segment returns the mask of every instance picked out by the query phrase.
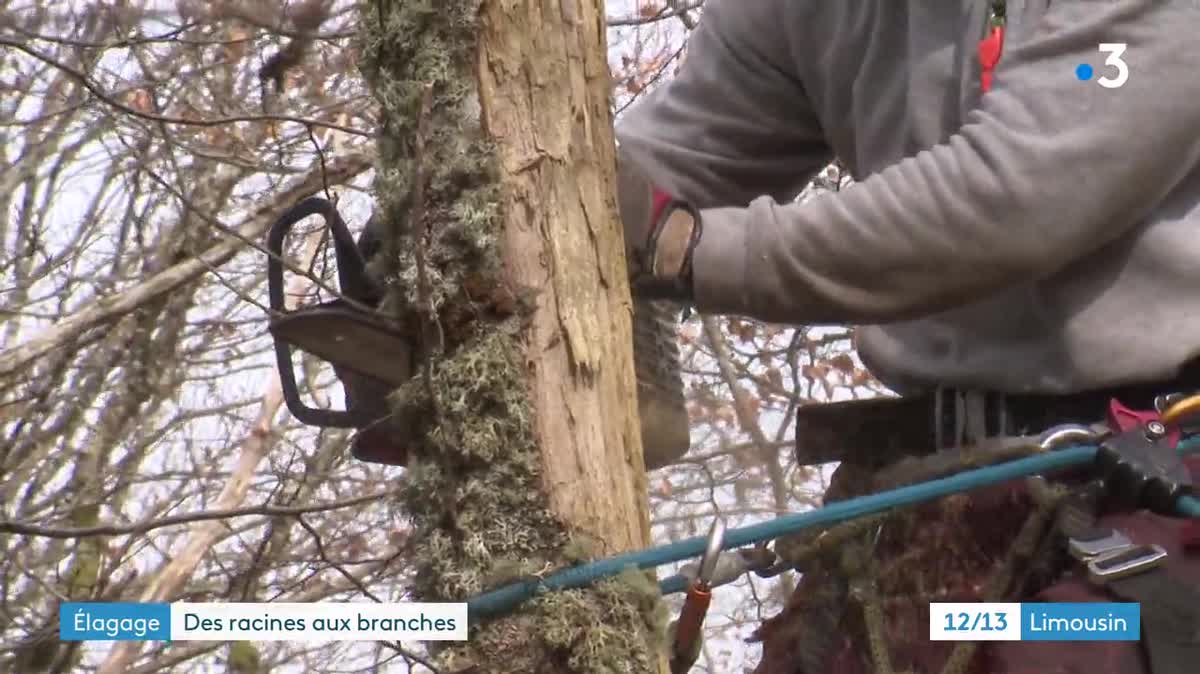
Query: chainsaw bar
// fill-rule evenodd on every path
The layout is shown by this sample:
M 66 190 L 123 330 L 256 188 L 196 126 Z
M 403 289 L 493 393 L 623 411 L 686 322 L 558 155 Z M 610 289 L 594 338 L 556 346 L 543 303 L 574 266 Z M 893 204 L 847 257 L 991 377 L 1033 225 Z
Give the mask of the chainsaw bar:
M 269 324 L 269 330 L 274 337 L 324 360 L 337 367 L 398 387 L 411 379 L 410 357 L 411 341 L 398 331 L 374 316 L 331 302 L 274 317 Z

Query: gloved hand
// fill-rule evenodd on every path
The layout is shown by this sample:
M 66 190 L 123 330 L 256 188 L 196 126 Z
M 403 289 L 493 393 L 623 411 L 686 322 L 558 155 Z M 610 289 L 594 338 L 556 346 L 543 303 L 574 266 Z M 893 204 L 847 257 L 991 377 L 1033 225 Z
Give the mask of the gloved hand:
M 700 238 L 702 230 L 700 214 L 696 208 L 657 189 L 631 159 L 618 150 L 618 197 L 620 216 L 623 223 L 631 287 L 636 295 L 650 299 L 668 299 L 690 304 L 693 296 L 692 281 L 692 253 Z

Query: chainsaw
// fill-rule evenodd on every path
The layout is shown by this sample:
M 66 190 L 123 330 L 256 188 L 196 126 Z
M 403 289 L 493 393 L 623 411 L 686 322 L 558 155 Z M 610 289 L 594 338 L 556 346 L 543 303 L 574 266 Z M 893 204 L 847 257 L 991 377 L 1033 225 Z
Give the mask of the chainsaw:
M 416 371 L 414 338 L 378 311 L 385 292 L 368 273 L 368 264 L 381 247 L 370 221 L 357 243 L 332 203 L 314 196 L 299 203 L 276 220 L 268 234 L 268 280 L 271 315 L 269 321 L 285 403 L 296 420 L 312 426 L 358 429 L 351 449 L 354 457 L 367 462 L 405 466 L 417 424 L 397 417 L 388 404 L 388 394 L 411 379 Z M 633 351 L 645 465 L 650 470 L 676 462 L 690 447 L 690 426 L 684 399 L 675 328 L 679 309 L 668 303 L 633 299 Z M 341 298 L 289 311 L 285 305 L 283 249 L 285 240 L 295 224 L 312 215 L 321 215 L 332 237 Z M 344 389 L 346 404 L 344 410 L 313 408 L 302 402 L 292 362 L 293 347 L 329 362 Z
M 376 311 L 383 298 L 383 290 L 367 273 L 368 258 L 378 250 L 371 227 L 356 242 L 332 202 L 314 196 L 301 202 L 280 216 L 268 232 L 268 287 L 271 313 L 268 328 L 273 340 L 284 400 L 291 414 L 302 423 L 319 427 L 358 429 L 352 444 L 352 455 L 360 461 L 405 466 L 410 438 L 404 434 L 405 426 L 394 419 L 386 400 L 389 393 L 409 380 L 413 373 L 413 340 Z M 289 311 L 285 306 L 283 250 L 287 236 L 295 224 L 312 215 L 321 215 L 332 238 L 341 298 Z M 293 346 L 330 363 L 345 392 L 345 410 L 311 407 L 302 402 L 292 362 Z

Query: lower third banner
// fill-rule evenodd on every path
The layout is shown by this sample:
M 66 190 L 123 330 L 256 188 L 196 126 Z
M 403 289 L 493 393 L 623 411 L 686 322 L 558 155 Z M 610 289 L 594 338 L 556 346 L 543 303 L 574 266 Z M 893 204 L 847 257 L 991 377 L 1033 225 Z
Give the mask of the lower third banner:
M 1140 605 L 1136 603 L 930 603 L 930 640 L 941 641 L 1136 641 L 1140 639 Z
M 60 638 L 64 641 L 215 641 L 238 640 L 271 641 L 339 641 L 384 640 L 459 641 L 467 638 L 467 604 L 461 603 L 112 603 L 67 602 L 60 606 Z

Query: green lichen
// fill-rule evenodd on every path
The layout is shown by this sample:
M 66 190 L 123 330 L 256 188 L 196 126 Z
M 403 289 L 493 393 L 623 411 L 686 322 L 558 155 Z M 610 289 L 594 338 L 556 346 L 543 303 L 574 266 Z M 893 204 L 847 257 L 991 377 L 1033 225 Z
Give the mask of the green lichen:
M 568 538 L 562 525 L 550 514 L 540 487 L 540 460 L 532 433 L 529 404 L 525 397 L 524 376 L 513 335 L 501 330 L 482 331 L 435 365 L 431 378 L 437 401 L 423 417 L 430 420 L 419 460 L 410 469 L 404 492 L 408 514 L 423 527 L 417 543 L 417 583 L 429 600 L 458 600 L 487 588 L 486 578 L 501 575 L 496 568 L 514 569 L 509 575 L 526 575 L 556 564 L 557 554 Z M 399 394 L 412 400 L 421 398 L 424 380 L 415 380 Z
M 483 672 L 514 672 L 565 671 L 590 674 L 628 674 L 656 671 L 655 650 L 665 644 L 668 616 L 652 575 L 631 568 L 614 578 L 599 582 L 589 590 L 572 590 L 549 593 L 525 605 L 519 615 L 490 624 L 473 634 L 470 641 L 443 657 L 447 671 L 466 671 L 482 662 L 488 663 Z
M 420 420 L 402 493 L 403 505 L 414 526 L 414 595 L 425 601 L 461 601 L 481 591 L 577 563 L 592 556 L 595 546 L 571 531 L 550 511 L 541 483 L 541 459 L 533 429 L 522 336 L 524 292 L 512 290 L 508 310 L 498 310 L 496 298 L 481 290 L 500 288 L 502 206 L 495 150 L 481 128 L 474 70 L 479 0 L 374 0 L 361 6 L 360 65 L 379 105 L 381 123 L 375 191 L 383 241 L 382 269 L 373 270 L 390 281 L 386 309 L 404 322 L 425 322 L 424 307 L 434 305 L 437 326 L 425 325 L 425 334 L 438 336 L 426 345 L 432 352 L 419 376 L 395 392 L 390 401 L 399 418 Z M 550 593 L 522 606 L 512 615 L 473 628 L 470 640 L 438 652 L 444 671 L 532 672 L 561 671 L 597 673 L 657 671 L 655 650 L 663 644 L 666 623 L 656 583 L 644 573 L 633 571 L 589 589 Z M 417 127 L 423 92 L 430 82 L 434 88 L 422 169 L 427 180 L 421 223 L 411 222 Z M 428 282 L 421 284 L 413 242 L 421 243 Z
M 262 668 L 261 659 L 258 651 L 252 642 L 240 641 L 231 643 L 227 663 L 228 673 L 233 674 L 265 674 L 265 670 Z

